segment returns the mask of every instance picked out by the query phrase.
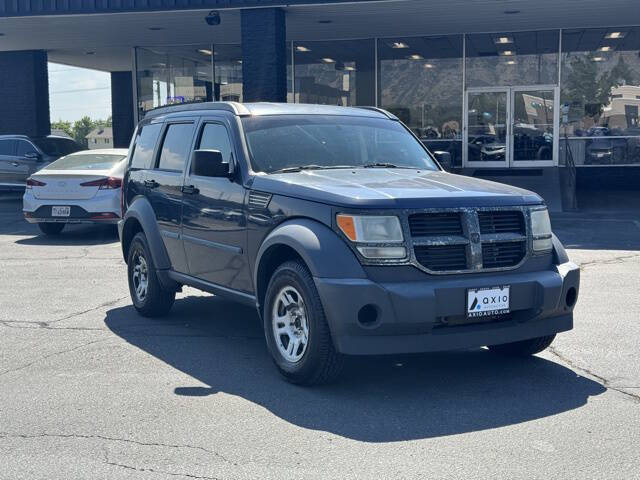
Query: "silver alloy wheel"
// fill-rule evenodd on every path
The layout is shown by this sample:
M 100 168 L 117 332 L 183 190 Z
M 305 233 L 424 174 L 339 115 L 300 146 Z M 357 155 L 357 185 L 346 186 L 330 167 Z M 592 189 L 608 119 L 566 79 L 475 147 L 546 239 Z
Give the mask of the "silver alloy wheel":
M 132 277 L 134 288 L 138 301 L 143 302 L 146 298 L 148 287 L 148 269 L 146 260 L 142 255 L 136 254 L 134 258 L 134 265 Z
M 272 326 L 276 345 L 280 353 L 284 359 L 290 362 L 295 363 L 301 360 L 307 349 L 309 333 L 307 314 L 303 298 L 297 290 L 291 286 L 286 286 L 280 290 L 276 297 L 273 307 L 272 314 Z

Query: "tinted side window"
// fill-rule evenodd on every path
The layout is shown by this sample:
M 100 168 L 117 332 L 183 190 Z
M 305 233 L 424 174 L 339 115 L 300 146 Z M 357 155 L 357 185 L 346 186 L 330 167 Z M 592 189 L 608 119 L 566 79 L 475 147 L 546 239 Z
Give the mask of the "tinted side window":
M 156 124 L 149 124 L 142 127 L 141 131 L 138 132 L 131 164 L 131 168 L 151 168 L 152 159 L 155 146 L 162 127 L 161 122 Z
M 158 164 L 158 168 L 162 169 L 177 170 L 182 171 L 186 163 L 191 145 L 194 127 L 193 124 L 170 124 L 167 129 L 164 139 Z
M 0 155 L 13 155 L 14 153 L 14 140 L 0 140 Z
M 19 140 L 18 142 L 17 151 L 17 156 L 23 157 L 24 156 L 28 153 L 37 153 L 37 152 L 33 146 L 28 142 L 23 140 Z
M 209 123 L 204 125 L 198 149 L 206 150 L 218 150 L 220 151 L 225 162 L 229 162 L 232 152 L 229 136 L 225 127 L 221 124 Z

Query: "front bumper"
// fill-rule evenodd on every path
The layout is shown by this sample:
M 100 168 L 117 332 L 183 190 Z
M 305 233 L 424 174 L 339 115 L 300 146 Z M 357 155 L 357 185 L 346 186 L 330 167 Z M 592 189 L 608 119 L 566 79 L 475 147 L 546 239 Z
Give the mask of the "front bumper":
M 543 271 L 521 273 L 507 272 L 477 277 L 472 274 L 449 278 L 427 276 L 421 281 L 376 282 L 369 279 L 340 279 L 318 278 L 314 279 L 322 300 L 336 348 L 340 353 L 358 355 L 413 353 L 478 347 L 524 340 L 566 331 L 573 327 L 573 308 L 578 295 L 580 275 L 578 267 L 570 261 Z M 510 298 L 511 313 L 480 323 L 468 323 L 466 317 L 466 293 L 468 288 L 494 287 L 500 285 L 511 285 Z

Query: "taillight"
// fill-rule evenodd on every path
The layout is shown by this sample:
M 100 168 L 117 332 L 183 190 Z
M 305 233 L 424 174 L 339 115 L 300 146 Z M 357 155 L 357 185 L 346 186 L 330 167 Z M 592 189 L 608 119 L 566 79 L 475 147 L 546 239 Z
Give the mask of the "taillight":
M 26 188 L 29 189 L 35 186 L 41 187 L 46 185 L 46 183 L 42 182 L 39 181 L 32 178 L 28 178 L 26 181 Z
M 111 177 L 107 177 L 109 178 L 105 178 L 92 181 L 86 182 L 79 184 L 82 186 L 89 187 L 93 187 L 97 186 L 100 190 L 113 189 L 117 189 L 121 187 L 122 183 L 122 179 Z

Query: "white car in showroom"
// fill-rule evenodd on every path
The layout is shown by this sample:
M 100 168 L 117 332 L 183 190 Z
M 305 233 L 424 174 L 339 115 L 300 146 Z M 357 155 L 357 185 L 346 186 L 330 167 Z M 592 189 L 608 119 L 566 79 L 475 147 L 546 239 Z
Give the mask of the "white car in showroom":
M 23 197 L 23 211 L 26 220 L 31 223 L 37 223 L 41 231 L 47 235 L 58 235 L 67 224 L 90 223 L 117 223 L 120 217 L 121 188 L 128 149 L 102 149 L 76 152 L 58 159 L 32 175 L 27 179 L 25 193 Z

